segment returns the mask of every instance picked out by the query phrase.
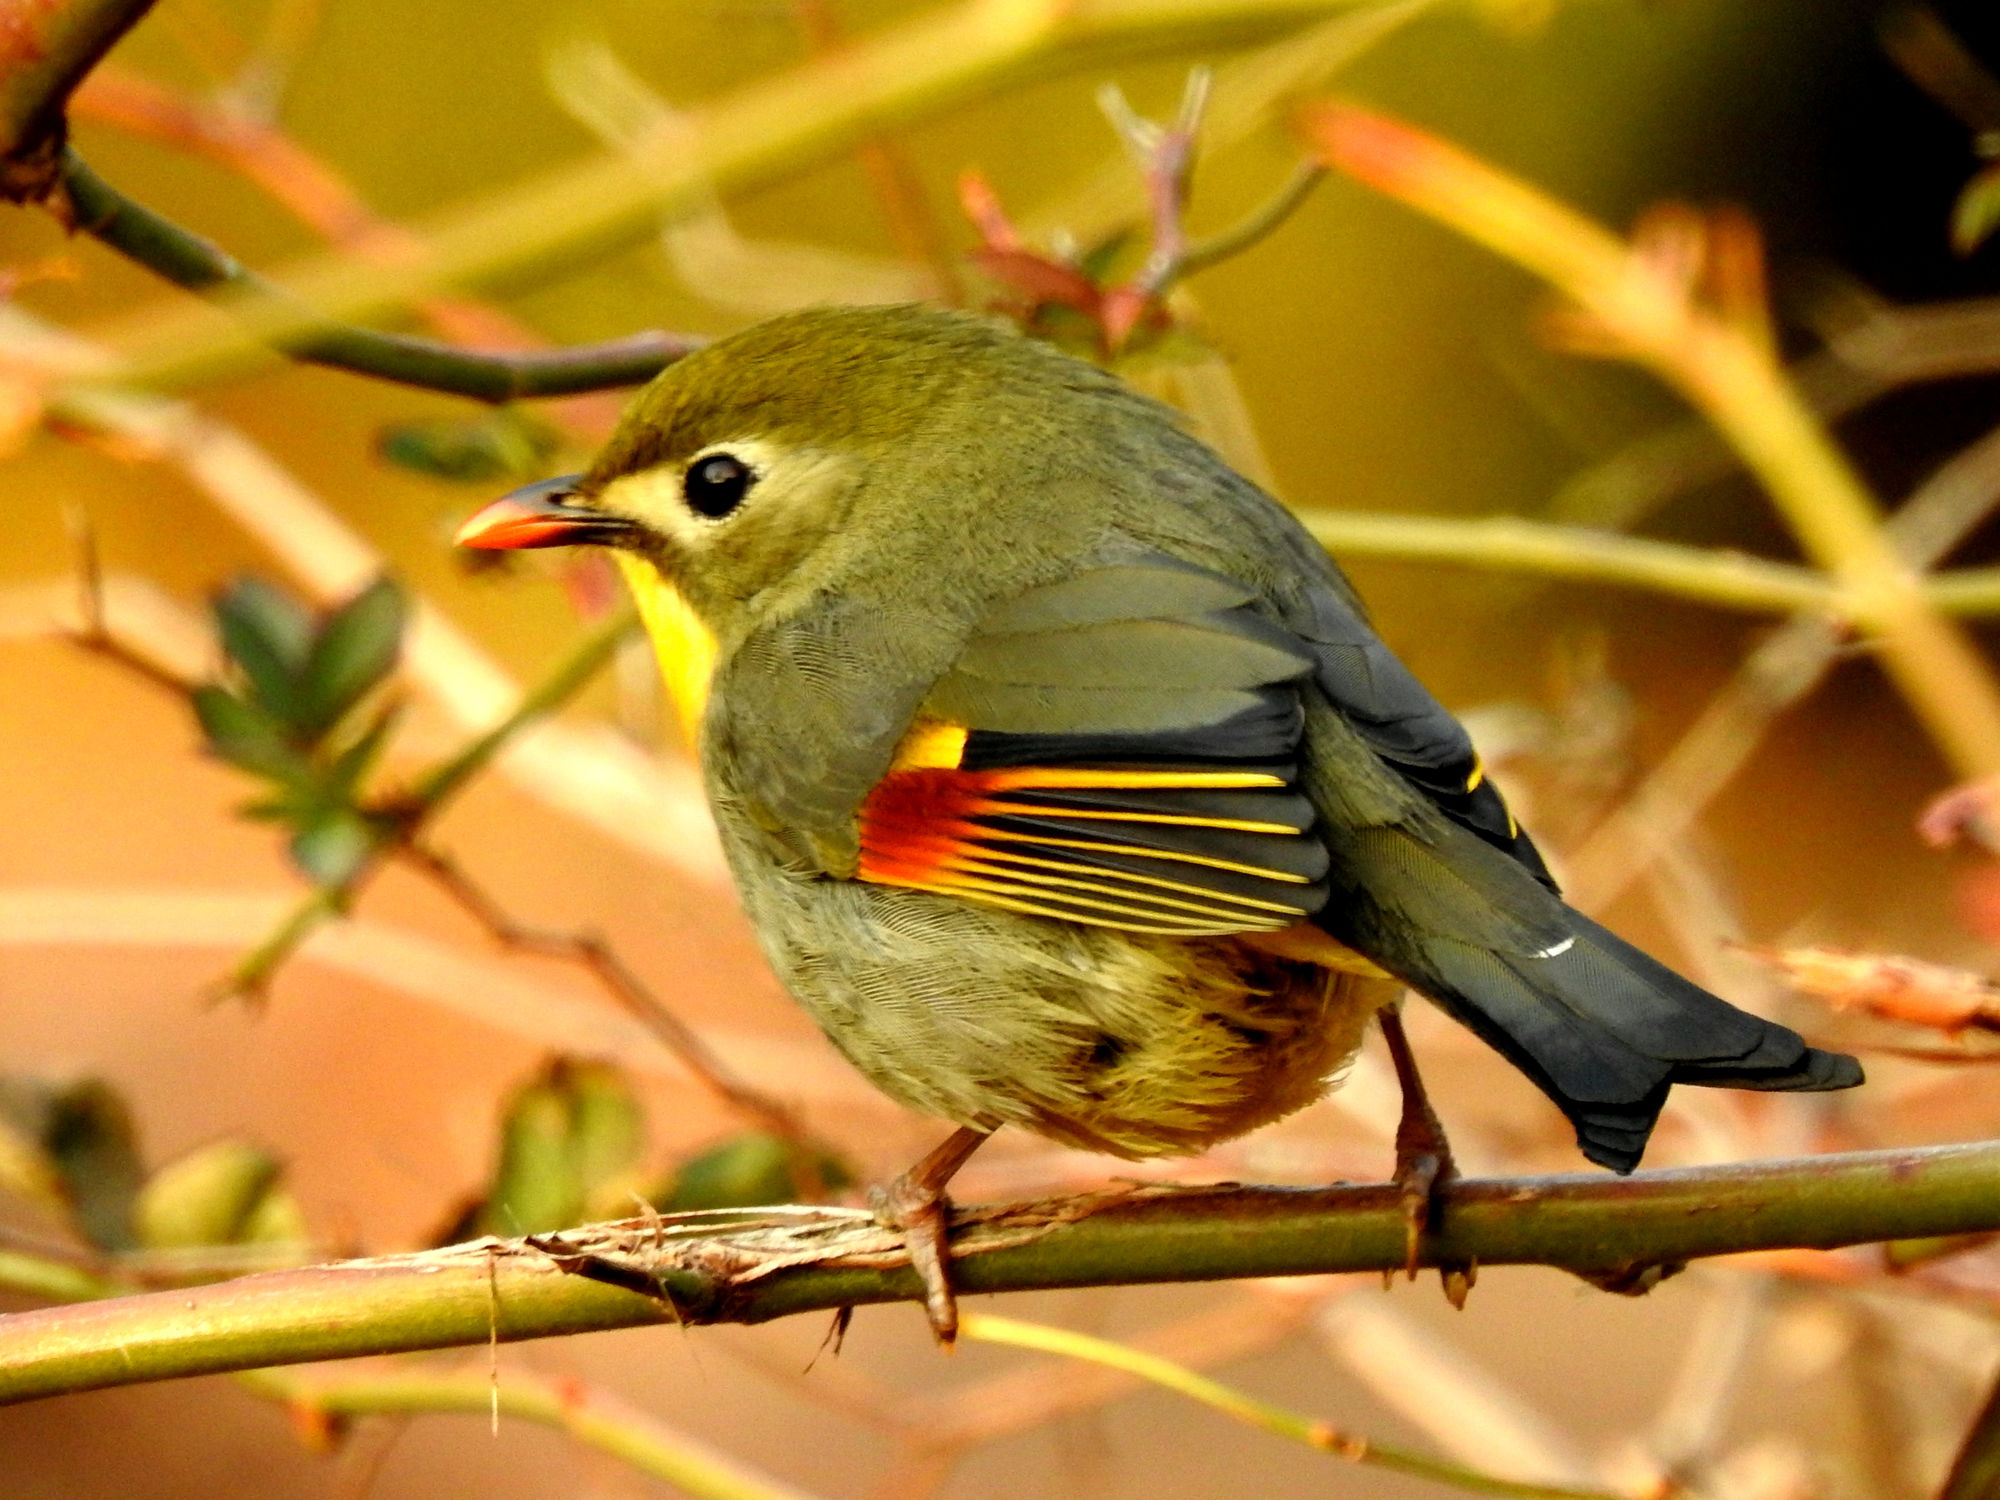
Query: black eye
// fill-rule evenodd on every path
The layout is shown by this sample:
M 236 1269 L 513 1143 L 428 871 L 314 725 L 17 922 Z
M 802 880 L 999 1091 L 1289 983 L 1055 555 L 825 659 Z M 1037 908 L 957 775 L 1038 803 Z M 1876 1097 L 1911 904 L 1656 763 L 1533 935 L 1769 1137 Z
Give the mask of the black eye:
M 704 517 L 719 518 L 726 516 L 739 505 L 757 477 L 750 467 L 729 453 L 719 453 L 700 459 L 688 469 L 684 483 L 684 494 L 690 508 Z

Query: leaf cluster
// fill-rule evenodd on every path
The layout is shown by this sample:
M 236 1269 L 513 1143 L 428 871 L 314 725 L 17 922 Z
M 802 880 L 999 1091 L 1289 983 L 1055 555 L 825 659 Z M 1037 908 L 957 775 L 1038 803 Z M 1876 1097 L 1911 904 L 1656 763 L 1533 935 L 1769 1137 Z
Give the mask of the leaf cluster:
M 793 1201 L 804 1195 L 794 1144 L 771 1132 L 747 1131 L 728 1137 L 664 1172 L 648 1165 L 646 1115 L 629 1074 L 609 1063 L 557 1055 L 509 1098 L 499 1123 L 494 1171 L 487 1186 L 463 1206 L 434 1242 L 444 1245 L 485 1234 L 513 1236 L 554 1232 L 597 1220 L 628 1216 L 641 1205 L 669 1212 L 756 1206 Z M 854 1180 L 843 1162 L 823 1155 L 815 1163 L 820 1188 L 838 1188 Z
M 377 436 L 377 453 L 386 463 L 430 478 L 457 484 L 519 483 L 546 476 L 563 440 L 560 430 L 518 407 L 508 405 L 469 418 L 398 422 L 384 427 Z
M 256 578 L 239 579 L 215 599 L 214 611 L 226 659 L 224 680 L 197 688 L 192 701 L 209 753 L 265 783 L 266 791 L 241 809 L 249 817 L 280 824 L 290 831 L 289 852 L 297 867 L 324 890 L 344 889 L 399 829 L 395 811 L 363 801 L 362 785 L 381 754 L 398 711 L 380 690 L 396 665 L 410 608 L 402 587 L 384 575 L 329 612 L 316 614 L 280 589 Z
M 304 1242 L 307 1234 L 298 1205 L 283 1184 L 283 1164 L 265 1149 L 241 1140 L 223 1139 L 200 1146 L 149 1172 L 145 1169 L 131 1110 L 115 1088 L 95 1077 L 59 1083 L 30 1077 L 0 1075 L 0 1188 L 59 1218 L 85 1245 L 104 1253 Z

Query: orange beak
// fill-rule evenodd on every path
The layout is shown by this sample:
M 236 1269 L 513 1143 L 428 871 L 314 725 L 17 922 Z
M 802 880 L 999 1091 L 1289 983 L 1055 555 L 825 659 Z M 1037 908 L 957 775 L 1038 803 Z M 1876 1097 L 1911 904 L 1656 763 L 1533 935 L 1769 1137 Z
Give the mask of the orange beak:
M 454 540 L 457 545 L 482 550 L 507 550 L 581 544 L 616 545 L 637 535 L 640 527 L 628 519 L 570 503 L 580 476 L 571 474 L 524 486 L 487 505 L 463 523 Z

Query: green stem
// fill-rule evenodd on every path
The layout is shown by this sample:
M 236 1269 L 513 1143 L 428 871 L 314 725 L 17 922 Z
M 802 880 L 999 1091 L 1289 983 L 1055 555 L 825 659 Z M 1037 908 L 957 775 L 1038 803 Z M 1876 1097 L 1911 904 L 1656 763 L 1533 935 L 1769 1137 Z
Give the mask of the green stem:
M 199 236 L 120 193 L 71 151 L 62 153 L 60 184 L 76 227 L 184 289 L 208 296 L 229 293 L 288 308 L 289 331 L 273 337 L 278 347 L 301 360 L 405 384 L 493 403 L 525 398 L 556 396 L 641 384 L 700 345 L 700 339 L 654 331 L 591 345 L 511 353 L 478 352 L 443 342 L 318 319 L 279 288 Z M 254 304 L 230 302 L 239 312 Z
M 630 1221 L 562 1236 L 565 1265 L 619 1278 L 619 1285 L 560 1269 L 547 1251 L 518 1240 L 259 1275 L 211 1286 L 17 1314 L 0 1320 L 0 1403 L 133 1382 L 299 1362 L 557 1335 L 651 1323 L 753 1322 L 842 1306 L 921 1298 L 921 1284 L 865 1213 L 799 1209 L 727 1222 L 695 1215 Z M 1886 1240 L 2000 1230 L 2000 1141 L 1639 1173 L 1456 1182 L 1443 1191 L 1440 1226 L 1421 1246 L 1426 1264 L 1541 1264 L 1571 1271 L 1611 1287 L 1641 1287 L 1691 1258 L 1773 1248 L 1830 1248 Z M 1406 1220 L 1399 1190 L 1386 1184 L 1291 1190 L 1267 1188 L 1141 1189 L 970 1214 L 954 1236 L 954 1279 L 963 1293 L 1385 1270 L 1404 1265 Z M 659 1298 L 626 1288 L 658 1287 Z
M 87 1301 L 116 1294 L 120 1289 L 118 1284 L 77 1266 L 14 1250 L 0 1249 L 0 1288 L 55 1302 Z
M 592 630 L 557 667 L 526 693 L 506 717 L 420 778 L 408 798 L 421 817 L 428 815 L 489 762 L 509 740 L 534 721 L 558 709 L 586 685 L 611 660 L 621 642 L 637 628 L 637 615 L 627 606 Z
M 1007 88 L 1119 57 L 1238 46 L 1279 37 L 1336 13 L 1375 8 L 1368 0 L 964 0 L 886 27 L 774 77 L 760 79 L 691 114 L 689 131 L 555 171 L 453 212 L 423 229 L 421 252 L 390 266 L 361 266 L 345 256 L 320 254 L 278 277 L 297 301 L 256 303 L 234 331 L 174 310 L 133 320 L 113 340 L 126 360 L 104 380 L 179 387 L 255 360 L 255 343 L 285 340 L 326 319 L 374 316 L 452 287 L 523 277 L 646 232 L 659 219 L 721 196 L 770 184 L 839 156 L 860 143 Z
M 1091 1362 L 1150 1382 L 1260 1429 L 1357 1463 L 1375 1466 L 1476 1493 L 1525 1500 L 1626 1500 L 1611 1492 L 1509 1480 L 1399 1446 L 1341 1432 L 1329 1424 L 1256 1399 L 1152 1353 L 1083 1333 L 991 1315 L 966 1313 L 961 1316 L 960 1336 L 970 1341 L 1000 1344 Z
M 1829 579 L 1807 568 L 1738 554 L 1509 517 L 1467 519 L 1301 509 L 1298 517 L 1327 549 L 1338 556 L 1364 555 L 1449 562 L 1650 589 L 1731 609 L 1776 613 L 1836 611 L 1840 595 Z M 1974 591 L 1970 596 L 1977 604 L 2000 603 Z
M 555 1384 L 514 1371 L 488 1376 L 404 1373 L 356 1376 L 294 1375 L 269 1369 L 241 1373 L 237 1379 L 253 1393 L 289 1406 L 334 1416 L 468 1414 L 503 1416 L 550 1428 L 702 1500 L 811 1500 L 804 1492 L 747 1469 L 738 1461 L 607 1396 L 574 1383 Z
M 1302 205 L 1325 176 L 1327 169 L 1319 162 L 1307 161 L 1296 167 L 1293 174 L 1274 196 L 1233 226 L 1188 246 L 1174 262 L 1170 279 L 1177 281 L 1243 253 L 1276 230 Z

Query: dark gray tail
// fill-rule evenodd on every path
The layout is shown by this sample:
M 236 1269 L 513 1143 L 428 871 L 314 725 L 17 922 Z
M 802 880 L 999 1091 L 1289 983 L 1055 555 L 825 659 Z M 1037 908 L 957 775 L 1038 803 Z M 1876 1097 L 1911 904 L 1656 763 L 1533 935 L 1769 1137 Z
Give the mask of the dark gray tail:
M 1621 1174 L 1636 1168 L 1672 1083 L 1761 1090 L 1812 1091 L 1852 1087 L 1864 1081 L 1861 1066 L 1850 1056 L 1809 1048 L 1797 1033 L 1739 1010 L 1675 973 L 1582 915 L 1565 910 L 1566 937 L 1531 955 L 1500 953 L 1430 934 L 1420 945 L 1423 974 L 1404 975 L 1531 1077 L 1572 1121 L 1584 1156 Z

